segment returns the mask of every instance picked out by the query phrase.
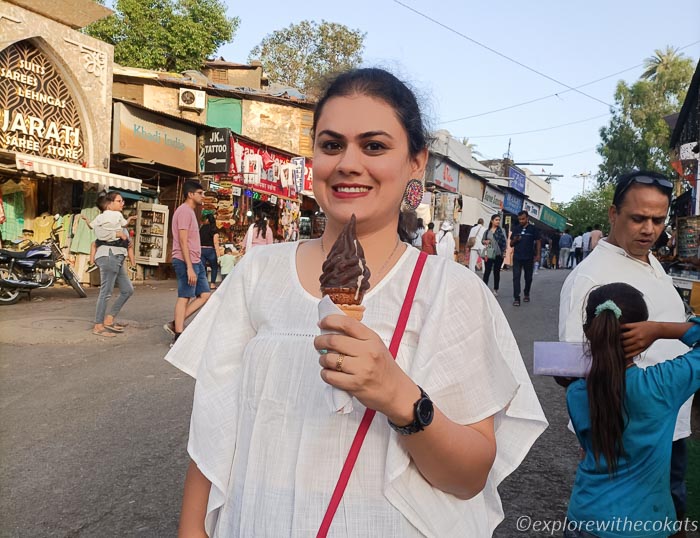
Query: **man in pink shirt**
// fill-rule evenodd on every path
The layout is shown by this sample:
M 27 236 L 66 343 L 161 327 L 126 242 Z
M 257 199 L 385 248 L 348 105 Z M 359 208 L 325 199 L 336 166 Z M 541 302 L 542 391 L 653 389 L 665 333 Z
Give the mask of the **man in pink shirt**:
M 185 201 L 175 210 L 172 220 L 172 234 L 173 238 L 172 263 L 178 280 L 178 296 L 175 307 L 174 320 L 164 325 L 164 329 L 173 335 L 173 345 L 184 329 L 185 321 L 202 307 L 210 297 L 211 293 L 207 278 L 206 268 L 201 260 L 201 247 L 198 221 L 194 209 L 203 204 L 204 189 L 199 182 L 189 180 L 184 183 L 183 190 Z

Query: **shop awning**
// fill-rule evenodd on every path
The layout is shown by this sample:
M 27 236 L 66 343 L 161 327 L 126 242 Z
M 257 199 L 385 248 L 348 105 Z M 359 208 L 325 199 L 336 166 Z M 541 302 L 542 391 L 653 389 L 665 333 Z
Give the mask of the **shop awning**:
M 115 188 L 138 192 L 141 191 L 141 180 L 98 170 L 86 168 L 70 163 L 24 154 L 16 154 L 16 165 L 18 170 L 25 170 L 36 173 L 97 184 L 104 188 Z
M 477 222 L 479 218 L 483 218 L 485 224 L 488 224 L 492 215 L 502 211 L 475 198 L 464 195 L 462 197 L 462 211 L 460 220 L 460 224 L 472 226 Z

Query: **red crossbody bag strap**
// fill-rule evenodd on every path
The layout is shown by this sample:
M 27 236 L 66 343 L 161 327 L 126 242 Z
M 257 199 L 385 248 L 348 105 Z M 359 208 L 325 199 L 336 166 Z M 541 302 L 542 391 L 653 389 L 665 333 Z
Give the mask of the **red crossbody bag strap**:
M 375 415 L 376 411 L 367 408 L 361 421 L 344 464 L 316 538 L 325 538 L 331 525 L 333 519 L 342 498 L 364 440 Z M 389 348 L 390 352 L 395 361 L 400 343 L 406 327 L 419 281 L 428 256 L 425 252 L 420 252 L 399 317 Z

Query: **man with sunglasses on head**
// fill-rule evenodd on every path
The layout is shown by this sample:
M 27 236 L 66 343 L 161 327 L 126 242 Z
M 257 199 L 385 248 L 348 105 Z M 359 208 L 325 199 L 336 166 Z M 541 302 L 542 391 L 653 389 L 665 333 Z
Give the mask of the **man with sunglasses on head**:
M 663 175 L 653 172 L 638 171 L 621 176 L 617 181 L 612 204 L 609 209 L 610 234 L 599 241 L 586 259 L 586 263 L 577 265 L 567 278 L 560 292 L 559 341 L 583 342 L 583 306 L 590 289 L 609 283 L 626 282 L 642 292 L 647 303 L 650 321 L 684 322 L 686 318 L 684 305 L 672 282 L 650 250 L 665 227 L 672 195 L 673 183 Z M 691 397 L 680 409 L 675 427 L 670 476 L 671 491 L 678 518 L 683 520 L 686 510 L 686 491 L 684 479 L 687 462 L 685 440 L 690 434 Z M 642 368 L 671 359 L 686 352 L 689 348 L 678 340 L 658 340 L 634 360 Z

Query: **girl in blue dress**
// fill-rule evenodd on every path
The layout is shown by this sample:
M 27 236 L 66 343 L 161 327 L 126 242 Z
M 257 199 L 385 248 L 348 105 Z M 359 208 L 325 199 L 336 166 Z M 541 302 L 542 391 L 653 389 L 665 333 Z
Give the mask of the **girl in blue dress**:
M 587 301 L 584 332 L 590 345 L 591 367 L 586 378 L 574 381 L 567 389 L 567 406 L 576 434 L 585 454 L 578 467 L 568 509 L 566 538 L 591 537 L 667 537 L 682 529 L 694 530 L 695 522 L 677 521 L 669 484 L 672 439 L 677 413 L 682 404 L 700 388 L 700 317 L 681 323 L 647 321 L 648 311 L 643 296 L 635 287 L 622 283 L 612 283 L 592 290 Z M 687 353 L 674 359 L 643 369 L 636 366 L 632 359 L 658 339 L 679 339 L 692 348 Z

